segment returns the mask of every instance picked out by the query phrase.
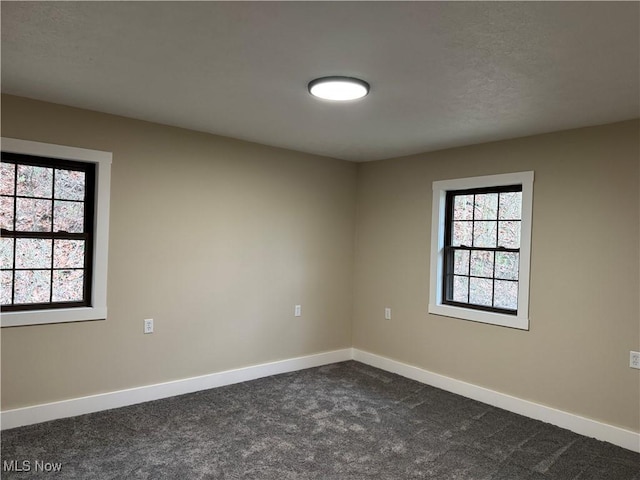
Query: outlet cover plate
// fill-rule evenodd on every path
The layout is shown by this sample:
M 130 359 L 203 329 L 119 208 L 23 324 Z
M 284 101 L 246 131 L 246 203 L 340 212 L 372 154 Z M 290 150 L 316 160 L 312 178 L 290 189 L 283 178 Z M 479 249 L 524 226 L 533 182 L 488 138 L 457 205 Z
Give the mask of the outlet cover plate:
M 144 322 L 144 334 L 149 334 L 153 333 L 154 330 L 153 319 L 145 319 Z
M 630 365 L 629 365 L 631 368 L 640 369 L 640 352 L 630 351 Z

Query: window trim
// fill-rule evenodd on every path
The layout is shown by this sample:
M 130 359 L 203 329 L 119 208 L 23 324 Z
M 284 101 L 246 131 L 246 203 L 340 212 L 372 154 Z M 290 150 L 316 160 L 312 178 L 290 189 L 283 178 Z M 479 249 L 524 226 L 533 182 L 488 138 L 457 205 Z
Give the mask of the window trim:
M 522 172 L 438 181 L 433 182 L 433 193 L 431 239 L 430 287 L 428 313 L 525 330 L 529 330 L 529 293 L 531 242 L 531 229 L 534 171 Z M 522 185 L 522 206 L 519 272 L 518 310 L 516 315 L 466 308 L 443 303 L 443 279 L 444 261 L 446 193 L 449 191 L 508 186 L 517 184 Z
M 5 152 L 77 161 L 95 164 L 95 184 L 96 192 L 94 208 L 94 239 L 91 299 L 91 307 L 62 308 L 2 312 L 0 323 L 2 327 L 57 323 L 106 319 L 107 315 L 107 280 L 110 186 L 112 153 L 108 152 L 2 137 L 1 142 L 1 150 Z

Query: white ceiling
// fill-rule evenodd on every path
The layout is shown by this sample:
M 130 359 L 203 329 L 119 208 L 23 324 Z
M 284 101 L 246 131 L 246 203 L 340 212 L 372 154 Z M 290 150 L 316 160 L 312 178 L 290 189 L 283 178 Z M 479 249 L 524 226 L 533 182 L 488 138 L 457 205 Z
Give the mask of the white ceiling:
M 2 92 L 354 161 L 374 160 L 451 147 L 624 120 L 639 117 L 640 2 L 123 2 L 1 2 L 2 25 Z M 329 75 L 357 76 L 372 84 L 369 97 L 346 104 L 327 103 L 310 97 L 305 85 L 316 77 Z

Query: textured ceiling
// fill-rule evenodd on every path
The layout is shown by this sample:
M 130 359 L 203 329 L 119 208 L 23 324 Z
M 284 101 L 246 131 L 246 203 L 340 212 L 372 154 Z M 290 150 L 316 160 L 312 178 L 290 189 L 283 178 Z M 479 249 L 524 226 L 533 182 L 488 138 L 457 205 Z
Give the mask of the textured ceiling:
M 372 160 L 639 117 L 639 34 L 640 2 L 615 2 L 2 2 L 2 92 L 354 161 Z M 329 75 L 358 76 L 371 84 L 371 94 L 364 99 L 346 104 L 327 103 L 310 97 L 305 87 L 312 78 Z

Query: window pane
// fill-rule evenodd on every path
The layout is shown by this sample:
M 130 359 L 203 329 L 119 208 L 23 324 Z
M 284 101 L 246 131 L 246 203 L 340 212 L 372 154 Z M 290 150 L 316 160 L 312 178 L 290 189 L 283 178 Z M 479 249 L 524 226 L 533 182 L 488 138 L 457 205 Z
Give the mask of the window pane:
M 50 301 L 50 292 L 51 272 L 46 270 L 20 270 L 15 272 L 15 285 L 14 304 L 42 303 Z
M 473 220 L 473 213 L 474 195 L 456 195 L 454 198 L 454 220 Z
M 85 240 L 54 240 L 54 268 L 84 268 L 84 258 Z
M 75 301 L 79 301 L 83 300 L 84 270 L 54 270 L 53 275 L 53 286 L 52 301 L 56 302 Z
M 486 248 L 486 247 L 495 248 L 497 240 L 497 221 L 479 221 L 477 222 L 473 222 L 474 226 L 473 237 L 473 246 L 477 247 Z
M 17 206 L 16 231 L 27 231 L 38 232 L 51 231 L 51 201 L 47 200 L 38 200 L 32 199 L 16 198 Z
M 465 250 L 454 250 L 454 273 L 457 274 L 468 275 L 469 269 L 469 251 Z
M 71 233 L 82 233 L 84 230 L 84 204 L 79 202 L 59 201 L 54 201 L 54 232 L 65 231 Z
M 13 268 L 13 253 L 14 239 L 10 238 L 0 238 L 0 268 Z
M 499 238 L 498 245 L 507 248 L 520 248 L 520 235 L 521 221 L 499 221 Z
M 12 294 L 13 272 L 11 271 L 2 271 L 0 274 L 0 304 L 4 305 L 8 305 L 12 303 Z
M 519 264 L 519 254 L 514 252 L 496 252 L 495 257 L 495 277 L 502 279 L 518 280 Z
M 495 291 L 494 306 L 500 308 L 515 310 L 517 310 L 518 282 L 495 280 Z
M 15 164 L 5 163 L 0 163 L 0 194 L 13 195 L 15 186 L 14 182 L 15 174 Z
M 468 246 L 472 246 L 472 242 L 473 222 L 461 221 L 454 221 L 453 225 L 452 246 L 459 246 L 463 245 Z
M 35 197 L 52 198 L 53 176 L 53 169 L 50 168 L 26 165 L 18 165 L 17 176 L 17 195 Z
M 51 260 L 52 240 L 46 239 L 34 239 L 16 238 L 16 268 L 51 268 Z
M 506 192 L 500 194 L 500 207 L 499 218 L 507 220 L 521 220 L 522 192 Z
M 470 275 L 475 276 L 487 277 L 492 278 L 493 276 L 493 265 L 494 261 L 493 256 L 493 252 L 487 251 L 473 251 L 471 255 Z
M 475 197 L 475 220 L 497 220 L 498 200 L 498 193 L 491 193 L 489 194 L 477 194 Z
M 453 296 L 452 300 L 454 301 L 468 303 L 468 286 L 469 278 L 461 276 L 454 276 L 453 285 Z
M 13 230 L 14 228 L 13 222 L 14 216 L 14 197 L 0 197 L 0 228 L 4 228 L 8 230 Z
M 69 170 L 56 170 L 55 175 L 55 199 L 74 200 L 84 200 L 85 192 L 85 172 Z
M 469 278 L 470 286 L 469 303 L 486 306 L 492 306 L 493 281 L 489 279 Z

